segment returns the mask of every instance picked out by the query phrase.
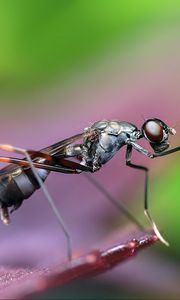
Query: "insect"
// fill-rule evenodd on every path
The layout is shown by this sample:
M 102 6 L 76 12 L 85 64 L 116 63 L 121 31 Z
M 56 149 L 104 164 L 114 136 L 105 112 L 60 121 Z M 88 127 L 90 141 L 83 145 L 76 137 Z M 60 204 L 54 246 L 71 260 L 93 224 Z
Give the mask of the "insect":
M 17 158 L 1 156 L 0 162 L 5 162 L 10 164 L 0 170 L 0 208 L 1 220 L 6 224 L 10 223 L 9 208 L 11 213 L 20 207 L 24 200 L 30 197 L 37 189 L 42 188 L 45 195 L 59 221 L 67 240 L 67 250 L 68 258 L 71 259 L 72 255 L 71 238 L 64 222 L 55 204 L 44 183 L 44 182 L 51 171 L 70 174 L 78 174 L 84 172 L 97 172 L 106 163 L 124 146 L 126 146 L 126 165 L 144 172 L 145 176 L 144 203 L 144 211 L 155 233 L 161 242 L 168 246 L 168 243 L 160 233 L 148 209 L 148 175 L 149 169 L 144 166 L 132 163 L 131 160 L 133 149 L 152 159 L 158 157 L 168 155 L 180 150 L 180 147 L 167 150 L 169 146 L 169 135 L 175 135 L 175 129 L 171 128 L 161 120 L 156 118 L 152 118 L 145 121 L 140 129 L 128 122 L 115 120 L 102 120 L 95 123 L 90 127 L 84 129 L 82 133 L 78 134 L 38 151 L 21 149 L 10 145 L 0 144 L 0 149 L 5 151 L 23 154 L 24 158 Z M 91 176 L 90 181 L 103 192 L 105 196 L 135 222 L 140 226 L 134 217 L 120 204 L 111 197 L 103 186 L 100 186 Z M 150 152 L 138 144 L 138 140 L 145 138 L 149 143 L 154 151 Z

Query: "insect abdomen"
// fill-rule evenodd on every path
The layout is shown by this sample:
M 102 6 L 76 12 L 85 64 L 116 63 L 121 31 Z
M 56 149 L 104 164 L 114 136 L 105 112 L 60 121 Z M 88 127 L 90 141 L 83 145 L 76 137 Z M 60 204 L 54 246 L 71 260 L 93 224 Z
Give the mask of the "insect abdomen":
M 17 206 L 21 205 L 22 201 L 28 198 L 33 194 L 35 190 L 39 188 L 39 185 L 31 170 L 31 169 L 24 170 L 20 168 L 19 168 L 10 174 L 6 175 L 6 174 L 1 176 L 0 179 L 0 201 L 2 206 L 6 207 Z M 45 180 L 49 173 L 48 171 L 39 169 L 37 171 L 39 175 L 43 181 Z

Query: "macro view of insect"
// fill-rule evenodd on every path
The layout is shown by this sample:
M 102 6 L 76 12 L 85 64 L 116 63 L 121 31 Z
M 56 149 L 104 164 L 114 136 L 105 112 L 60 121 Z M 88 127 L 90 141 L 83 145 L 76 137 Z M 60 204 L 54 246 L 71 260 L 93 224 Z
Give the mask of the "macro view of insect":
M 78 134 L 38 151 L 30 150 L 26 150 L 8 145 L 1 144 L 0 149 L 5 151 L 18 153 L 24 155 L 23 159 L 3 156 L 0 157 L 0 162 L 4 162 L 10 164 L 0 170 L 0 192 L 1 220 L 6 224 L 10 223 L 9 208 L 11 213 L 20 207 L 23 201 L 31 196 L 37 190 L 41 187 L 56 216 L 67 239 L 67 250 L 68 258 L 72 259 L 72 251 L 70 235 L 62 218 L 55 204 L 44 183 L 44 182 L 51 171 L 70 174 L 78 174 L 84 172 L 96 172 L 107 162 L 124 146 L 126 146 L 126 165 L 132 168 L 144 171 L 145 177 L 144 206 L 144 211 L 155 233 L 161 242 L 168 246 L 168 243 L 162 236 L 148 210 L 148 168 L 144 166 L 135 164 L 131 162 L 131 158 L 133 149 L 150 158 L 154 158 L 171 154 L 180 150 L 180 147 L 167 150 L 169 146 L 169 135 L 175 135 L 175 129 L 169 127 L 160 119 L 153 118 L 145 121 L 140 130 L 134 125 L 126 121 L 110 120 L 102 120 L 95 123 L 90 127 L 84 129 L 83 133 Z M 94 185 L 101 190 L 108 199 L 119 208 L 137 224 L 140 226 L 134 217 L 109 195 L 107 191 L 93 179 L 89 178 Z M 138 140 L 144 138 L 149 142 L 154 152 L 150 152 L 138 144 Z M 76 159 L 76 162 L 70 158 Z

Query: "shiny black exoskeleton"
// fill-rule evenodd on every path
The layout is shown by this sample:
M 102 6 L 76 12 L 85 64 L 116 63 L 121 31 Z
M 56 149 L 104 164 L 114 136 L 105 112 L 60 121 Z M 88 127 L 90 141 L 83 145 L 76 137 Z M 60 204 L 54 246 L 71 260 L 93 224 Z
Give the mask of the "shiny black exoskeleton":
M 16 152 L 25 155 L 25 158 L 21 159 L 9 157 L 0 157 L 0 162 L 7 162 L 11 164 L 0 171 L 0 193 L 1 219 L 5 224 L 9 224 L 9 214 L 8 209 L 12 206 L 12 211 L 20 207 L 23 201 L 31 196 L 38 188 L 42 188 L 47 199 L 50 203 L 54 211 L 67 238 L 68 250 L 68 257 L 71 258 L 70 236 L 60 215 L 56 207 L 43 182 L 44 182 L 51 171 L 69 174 L 78 174 L 82 172 L 95 172 L 101 168 L 103 164 L 107 163 L 123 146 L 126 146 L 126 165 L 133 168 L 141 170 L 145 172 L 145 183 L 144 210 L 146 215 L 159 239 L 165 244 L 168 245 L 160 233 L 148 210 L 148 200 L 147 196 L 148 180 L 148 168 L 131 162 L 132 151 L 135 150 L 151 158 L 168 155 L 172 153 L 180 150 L 180 146 L 168 151 L 169 143 L 169 134 L 175 135 L 176 131 L 159 119 L 153 118 L 145 121 L 139 130 L 136 126 L 126 121 L 112 120 L 101 120 L 95 123 L 90 128 L 85 128 L 83 132 L 52 145 L 39 151 L 25 150 L 8 145 L 0 144 L 0 149 L 12 152 Z M 153 153 L 141 146 L 137 141 L 144 137 L 149 143 L 154 151 Z M 76 160 L 70 160 L 71 157 Z

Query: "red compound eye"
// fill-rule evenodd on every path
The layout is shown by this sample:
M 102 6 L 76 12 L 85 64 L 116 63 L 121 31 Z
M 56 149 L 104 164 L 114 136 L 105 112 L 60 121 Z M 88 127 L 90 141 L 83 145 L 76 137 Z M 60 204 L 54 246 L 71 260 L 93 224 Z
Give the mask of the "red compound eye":
M 143 128 L 146 136 L 151 142 L 161 142 L 163 139 L 164 134 L 163 127 L 159 122 L 151 120 L 152 121 L 147 121 L 147 124 L 146 122 Z

